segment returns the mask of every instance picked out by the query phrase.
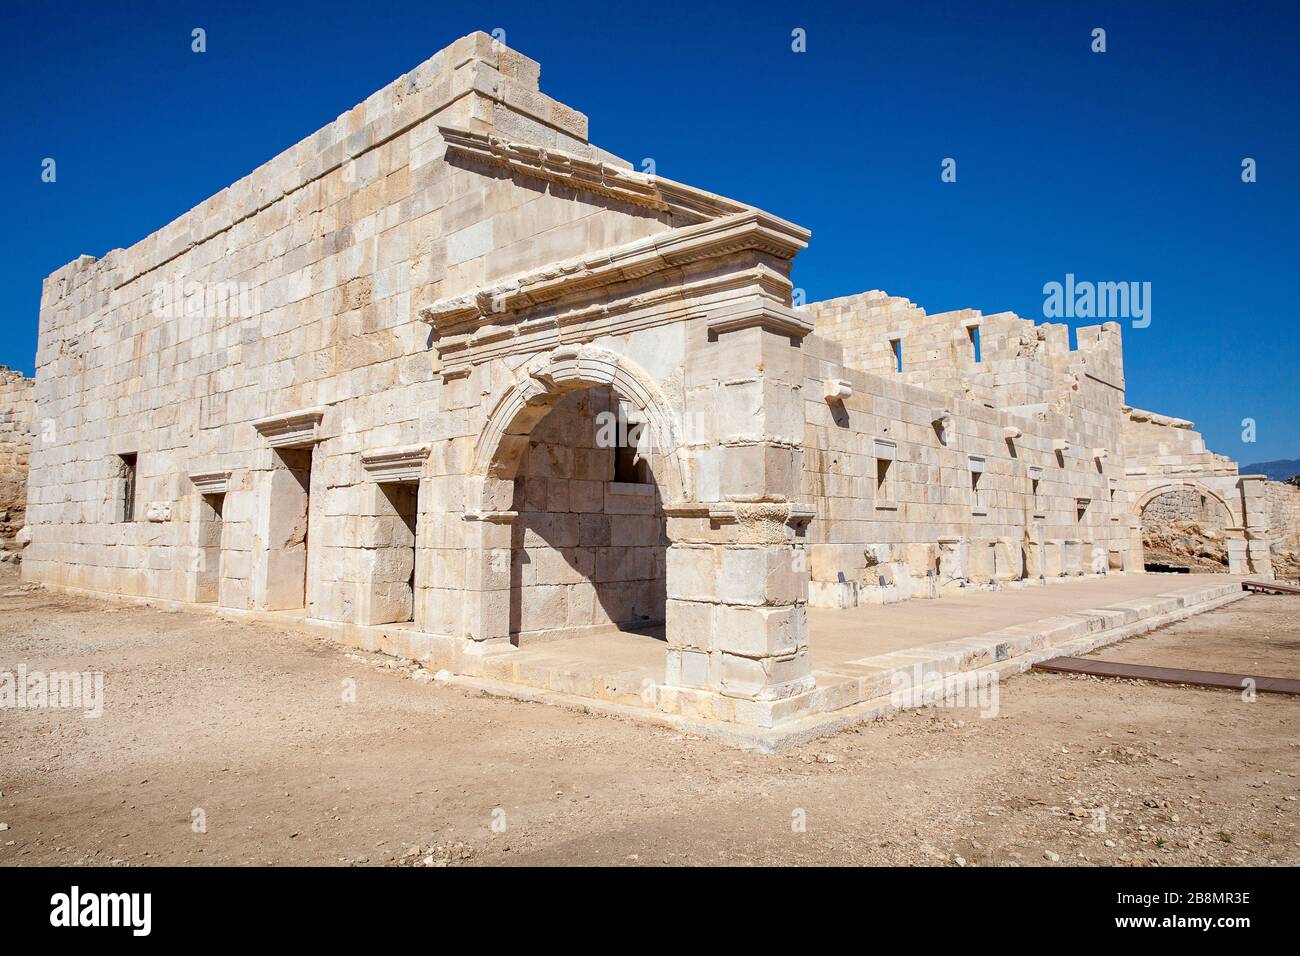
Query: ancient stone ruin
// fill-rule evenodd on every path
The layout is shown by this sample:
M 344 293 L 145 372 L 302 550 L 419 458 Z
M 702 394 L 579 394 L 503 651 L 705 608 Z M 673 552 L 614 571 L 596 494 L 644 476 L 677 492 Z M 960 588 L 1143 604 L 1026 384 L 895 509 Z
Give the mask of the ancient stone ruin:
M 0 366 L 0 562 L 16 562 L 21 558 L 17 537 L 24 526 L 26 509 L 28 461 L 31 438 L 34 381 L 4 366 Z
M 662 680 L 652 693 L 659 711 L 765 725 L 797 716 L 815 697 L 806 608 L 936 598 L 965 589 L 1040 586 L 1068 577 L 1143 572 L 1142 512 L 1171 494 L 1203 496 L 1224 536 L 1232 572 L 1271 574 L 1265 481 L 1239 474 L 1182 423 L 1126 406 L 1120 325 L 1069 327 L 965 310 L 934 315 L 880 291 L 795 307 L 790 272 L 810 232 L 742 202 L 640 172 L 588 141 L 587 117 L 539 92 L 539 64 L 479 33 L 462 38 L 325 127 L 133 247 L 73 261 L 45 281 L 40 319 L 35 418 L 48 424 L 32 448 L 25 579 L 44 584 L 300 618 L 347 642 L 428 660 L 461 673 L 525 645 L 618 629 L 664 629 Z

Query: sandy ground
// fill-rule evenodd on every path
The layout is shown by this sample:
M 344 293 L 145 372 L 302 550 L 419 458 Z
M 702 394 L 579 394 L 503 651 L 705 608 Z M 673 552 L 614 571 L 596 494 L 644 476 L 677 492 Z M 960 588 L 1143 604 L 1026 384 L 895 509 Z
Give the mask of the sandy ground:
M 866 725 L 777 756 L 747 753 L 631 721 L 478 695 L 447 684 L 413 679 L 413 666 L 353 652 L 295 632 L 183 612 L 111 603 L 23 588 L 8 570 L 0 579 L 0 670 L 91 670 L 105 674 L 105 710 L 98 720 L 70 710 L 0 710 L 0 864 L 558 864 L 1253 865 L 1300 864 L 1300 699 L 1263 694 L 1250 704 L 1231 692 L 1032 673 L 1002 682 L 994 719 L 970 710 L 926 710 Z M 1115 659 L 1146 660 L 1236 671 L 1259 666 L 1294 676 L 1300 652 L 1300 598 L 1256 597 L 1108 649 Z
M 1300 679 L 1300 597 L 1265 596 L 1261 595 L 1233 603 L 1213 613 L 1195 616 L 1174 627 L 1166 628 L 1144 637 L 1101 648 L 1087 656 L 1106 660 L 1258 676 L 1262 675 Z

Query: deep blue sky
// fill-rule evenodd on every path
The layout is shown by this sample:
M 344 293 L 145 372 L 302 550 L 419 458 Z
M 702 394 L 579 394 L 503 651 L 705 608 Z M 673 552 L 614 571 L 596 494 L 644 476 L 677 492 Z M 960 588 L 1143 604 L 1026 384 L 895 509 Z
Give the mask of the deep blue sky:
M 1300 457 L 1296 362 L 1299 353 L 1300 49 L 1297 3 L 1201 3 L 928 2 L 685 4 L 322 2 L 307 4 L 132 3 L 95 5 L 1 1 L 3 248 L 0 257 L 0 363 L 32 372 L 41 278 L 76 256 L 130 245 L 321 126 L 465 32 L 503 27 L 509 44 L 541 62 L 543 91 L 588 114 L 592 141 L 636 163 L 653 156 L 660 174 L 762 206 L 813 230 L 812 246 L 797 259 L 795 280 L 813 300 L 874 288 L 909 297 L 932 312 L 967 306 L 1042 319 L 1043 284 L 1072 272 L 1082 279 L 1152 282 L 1152 324 L 1124 331 L 1130 403 L 1194 419 L 1216 449 L 1243 462 Z M 1258 160 L 1258 183 L 1242 184 L 1239 165 L 1247 155 Z M 208 53 L 190 53 L 190 30 L 207 29 Z M 940 161 L 958 160 L 958 183 L 940 183 Z M 1090 31 L 1106 28 L 1108 53 L 1090 53 Z M 1242 444 L 1240 420 L 1257 420 L 1257 444 Z M 790 52 L 794 27 L 807 30 L 808 53 Z M 39 180 L 44 157 L 58 161 L 56 184 Z

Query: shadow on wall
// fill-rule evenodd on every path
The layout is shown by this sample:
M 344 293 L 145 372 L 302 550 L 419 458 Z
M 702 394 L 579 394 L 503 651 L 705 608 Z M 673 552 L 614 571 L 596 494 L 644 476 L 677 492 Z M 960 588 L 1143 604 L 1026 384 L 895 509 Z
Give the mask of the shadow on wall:
M 606 387 L 593 387 L 568 394 L 535 427 L 515 480 L 512 544 L 510 631 L 515 644 L 577 636 L 614 625 L 622 629 L 652 629 L 663 623 L 665 614 L 667 533 L 662 500 L 655 478 L 655 453 L 643 440 L 637 448 L 637 413 Z

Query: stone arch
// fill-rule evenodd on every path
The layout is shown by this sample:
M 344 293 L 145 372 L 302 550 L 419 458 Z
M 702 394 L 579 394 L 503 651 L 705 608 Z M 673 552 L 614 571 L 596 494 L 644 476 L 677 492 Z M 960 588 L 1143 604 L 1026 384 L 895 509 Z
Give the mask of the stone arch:
M 1166 495 L 1188 492 L 1203 496 L 1206 502 L 1211 502 L 1226 519 L 1222 530 L 1226 541 L 1229 571 L 1235 573 L 1239 571 L 1239 557 L 1234 550 L 1238 544 L 1245 544 L 1239 540 L 1243 534 L 1242 525 L 1244 517 L 1240 503 L 1235 509 L 1222 495 L 1209 487 L 1204 482 L 1191 478 L 1180 478 L 1159 482 L 1136 496 L 1130 516 L 1130 551 L 1141 565 L 1145 565 L 1147 530 L 1157 526 L 1159 522 L 1149 518 L 1146 513 L 1153 502 Z
M 1158 485 L 1139 496 L 1134 507 L 1133 514 L 1140 520 L 1147 507 L 1156 499 L 1170 492 L 1193 491 L 1206 496 L 1217 503 L 1223 510 L 1230 524 L 1239 523 L 1238 514 L 1221 495 L 1195 479 L 1184 479 Z
M 565 396 L 586 388 L 603 387 L 640 410 L 660 464 L 652 465 L 666 522 L 664 565 L 665 692 L 656 705 L 669 712 L 735 715 L 744 701 L 754 722 L 774 722 L 778 702 L 785 716 L 811 706 L 814 683 L 808 646 L 807 577 L 803 570 L 800 527 L 811 512 L 798 503 L 799 475 L 779 465 L 795 453 L 772 438 L 754 442 L 743 430 L 746 416 L 733 414 L 726 423 L 711 422 L 707 432 L 685 434 L 679 413 L 652 376 L 628 357 L 594 345 L 563 345 L 519 361 L 505 387 L 479 405 L 482 424 L 466 465 L 459 560 L 448 563 L 464 597 L 458 630 L 467 654 L 495 653 L 510 644 L 516 479 L 530 447 L 533 430 Z M 803 409 L 795 383 L 802 360 L 787 351 L 797 344 L 784 330 L 753 332 L 741 325 L 724 345 L 716 336 L 682 362 L 743 377 L 743 382 L 719 400 L 734 413 L 762 394 L 764 419 L 798 419 Z M 696 448 L 718 466 L 719 474 L 709 473 L 708 502 L 701 502 L 703 479 L 693 464 Z M 764 390 L 764 379 L 771 374 L 779 387 Z
M 513 491 L 512 484 L 533 429 L 562 397 L 576 390 L 608 385 L 616 395 L 636 405 L 644 414 L 653 446 L 660 451 L 665 466 L 660 489 L 666 508 L 680 507 L 692 500 L 692 475 L 678 417 L 652 376 L 629 358 L 594 345 L 564 346 L 533 357 L 517 370 L 513 382 L 490 403 L 487 421 L 476 443 L 471 469 L 467 510 L 471 515 L 508 510 Z
M 606 387 L 613 395 L 636 406 L 644 417 L 646 433 L 656 452 L 655 487 L 664 512 L 691 502 L 692 482 L 678 418 L 659 386 L 644 369 L 627 357 L 594 345 L 562 346 L 529 358 L 516 369 L 509 384 L 488 400 L 486 420 L 477 438 L 467 473 L 464 520 L 466 554 L 463 635 L 481 643 L 510 643 L 512 607 L 517 598 L 513 570 L 516 478 L 527 453 L 534 429 L 566 396 L 590 388 Z

